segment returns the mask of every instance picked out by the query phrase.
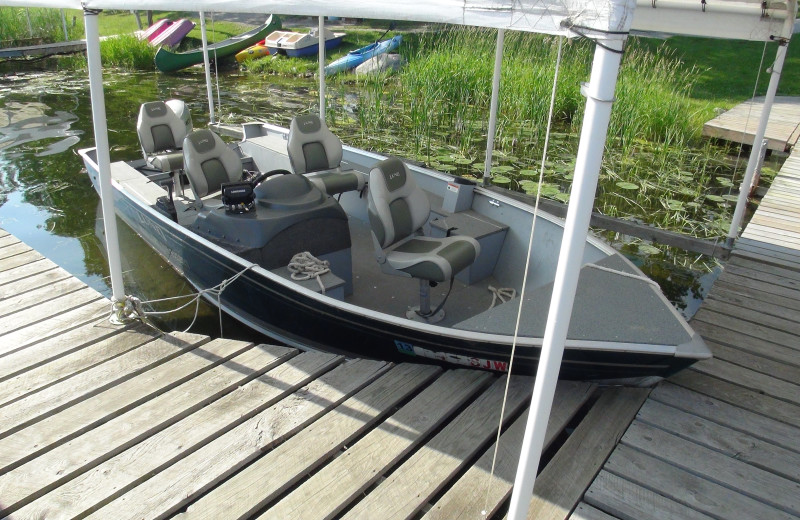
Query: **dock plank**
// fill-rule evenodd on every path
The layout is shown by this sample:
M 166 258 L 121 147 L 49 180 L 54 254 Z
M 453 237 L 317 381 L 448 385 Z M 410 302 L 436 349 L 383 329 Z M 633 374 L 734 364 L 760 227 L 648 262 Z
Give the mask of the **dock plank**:
M 57 265 L 51 261 L 43 257 L 39 256 L 38 258 L 15 268 L 4 270 L 0 270 L 0 286 L 2 286 L 23 280 L 28 277 L 32 276 L 52 270 L 59 269 Z
M 35 251 L 32 250 L 25 252 L 8 257 L 0 259 L 0 273 L 6 271 L 14 269 L 42 259 L 44 257 Z
M 709 311 L 734 317 L 746 323 L 754 323 L 764 327 L 769 327 L 787 335 L 795 336 L 795 340 L 789 344 L 798 343 L 797 337 L 800 336 L 800 320 L 797 319 L 797 314 L 788 309 L 784 311 L 783 316 L 776 316 L 766 312 L 760 313 L 755 313 L 751 310 L 734 304 L 727 303 L 717 299 L 709 298 L 704 304 L 704 309 Z
M 39 289 L 64 280 L 71 278 L 71 275 L 63 269 L 56 267 L 51 267 L 40 271 L 35 271 L 14 281 L 0 285 L 0 302 L 4 302 L 7 299 L 15 297 L 32 290 Z M 38 262 L 30 265 L 38 266 Z M 45 263 L 41 267 L 48 267 Z
M 83 310 L 91 303 L 102 300 L 107 301 L 93 289 L 85 287 L 80 290 L 56 297 L 45 302 L 28 308 L 25 313 L 16 313 L 3 318 L 4 330 L 0 331 L 0 342 L 6 346 L 0 346 L 0 354 L 15 351 L 14 345 L 19 344 L 11 339 L 12 333 L 51 318 L 56 318 L 72 310 Z
M 731 383 L 720 380 L 695 371 L 688 371 L 676 374 L 670 378 L 670 382 L 734 405 L 763 415 L 767 417 L 773 417 L 793 426 L 800 426 L 800 408 L 796 405 L 768 396 L 763 395 L 756 391 Z
M 800 514 L 800 483 L 791 481 L 716 451 L 694 443 L 685 441 L 674 435 L 639 421 L 634 421 L 622 438 L 621 443 L 646 453 L 709 481 L 722 485 L 750 497 L 768 504 L 773 507 L 794 515 Z
M 535 519 L 566 518 L 578 503 L 607 458 L 633 419 L 649 393 L 650 389 L 612 388 L 605 391 L 577 428 L 538 476 L 534 488 L 534 495 L 526 518 Z
M 745 518 L 779 520 L 796 520 L 796 516 L 718 484 L 625 445 L 620 445 L 610 456 L 604 468 L 609 472 L 690 508 L 716 518 L 731 519 Z
M 253 416 L 293 399 L 291 394 L 321 376 L 330 379 L 343 370 L 335 368 L 343 361 L 342 357 L 321 353 L 307 353 L 296 356 L 297 352 L 280 347 L 262 347 L 265 354 L 272 353 L 273 361 L 257 370 L 262 374 L 235 391 L 229 392 L 202 408 L 125 450 L 16 512 L 17 518 L 38 518 L 56 503 L 60 518 L 83 517 L 88 514 L 94 517 L 115 519 L 155 517 L 167 510 L 162 505 L 137 515 L 133 509 L 144 507 L 137 499 L 149 498 L 152 502 L 167 502 L 170 498 L 184 501 L 188 500 L 186 489 L 181 487 L 181 479 L 171 480 L 182 465 L 188 467 L 196 451 L 224 436 L 232 436 L 231 432 L 243 424 L 252 424 L 247 430 L 252 430 Z M 291 420 L 282 425 L 261 421 L 262 433 L 290 427 Z M 205 458 L 200 459 L 202 468 L 211 463 L 224 464 L 228 459 Z M 199 479 L 219 478 L 220 473 L 197 472 Z M 142 493 L 153 487 L 157 490 L 148 496 Z M 241 372 L 243 365 L 235 369 Z M 348 374 L 355 379 L 354 372 Z
M 87 287 L 84 283 L 75 278 L 67 277 L 43 287 L 19 293 L 8 297 L 0 301 L 0 318 L 25 311 L 33 306 L 48 302 L 58 297 L 65 296 L 78 291 Z
M 423 446 L 341 518 L 349 520 L 370 520 L 374 517 L 397 520 L 411 518 L 417 513 L 480 451 L 495 435 L 500 423 L 500 412 L 503 407 L 503 396 L 506 385 L 505 377 L 499 379 L 470 404 L 467 408 Z M 275 512 L 277 517 L 302 519 L 330 516 L 330 511 L 320 514 L 319 507 L 326 507 L 327 499 L 318 500 L 316 504 L 309 503 L 319 490 L 327 487 L 327 483 L 321 482 L 306 491 L 302 487 L 277 504 L 268 514 Z M 511 379 L 505 407 L 507 412 L 506 421 L 530 401 L 530 394 L 533 389 L 533 378 L 517 376 Z
M 13 245 L 21 241 L 14 236 L 9 234 L 4 235 L 0 236 L 0 248 L 7 247 L 5 246 Z
M 574 512 L 570 515 L 569 520 L 617 520 L 617 518 L 591 506 L 583 502 L 581 502 L 576 508 Z
M 82 348 L 35 367 L 15 364 L 21 360 L 13 354 L 0 360 L 10 360 L 17 373 L 14 377 L 7 378 L 0 387 L 0 407 L 27 395 L 58 383 L 69 377 L 127 352 L 155 339 L 154 331 L 145 325 L 140 324 L 132 329 L 118 328 L 113 330 L 114 334 L 107 338 L 92 342 L 84 336 L 80 337 L 86 342 L 86 348 Z M 103 328 L 81 328 L 83 334 L 97 330 L 97 336 L 101 338 L 106 335 Z M 18 354 L 27 353 L 26 349 Z M 36 349 L 37 353 L 41 353 L 40 349 Z
M 0 475 L 0 493 L 3 497 L 3 511 L 8 514 L 155 433 L 176 422 L 260 375 L 282 361 L 291 351 L 282 347 L 252 348 L 252 344 L 229 340 L 214 340 L 175 361 L 183 363 L 166 363 L 152 370 L 174 375 L 173 383 L 160 382 L 155 377 L 149 393 L 145 395 L 147 383 L 146 376 L 130 380 L 51 418 L 52 429 L 40 428 L 38 433 L 45 437 L 63 436 L 58 425 L 80 426 L 95 419 L 97 424 L 80 428 L 81 435 L 51 449 Z M 123 406 L 118 401 L 126 391 L 140 398 L 133 405 Z M 22 437 L 27 445 L 30 436 L 26 435 L 9 437 L 9 441 Z M 102 414 L 104 420 L 97 420 Z
M 110 302 L 102 297 L 90 301 L 84 305 L 62 312 L 58 312 L 47 318 L 32 323 L 0 337 L 0 358 L 4 356 L 21 350 L 42 341 L 54 338 L 67 331 L 74 329 L 103 317 L 108 318 L 110 314 Z
M 639 412 L 636 420 L 728 456 L 796 482 L 800 482 L 800 454 L 772 444 L 747 434 L 732 429 L 652 400 L 648 400 Z
M 285 453 L 279 467 L 284 468 L 280 475 L 286 480 L 286 485 L 295 478 L 309 472 L 339 451 L 343 445 L 361 434 L 410 395 L 426 384 L 441 371 L 436 368 L 404 364 L 387 370 L 388 366 L 373 361 L 371 367 L 362 361 L 358 377 L 350 377 L 348 381 L 361 383 L 348 389 L 345 399 L 335 399 L 334 408 L 285 442 L 294 446 Z M 182 468 L 176 466 L 168 469 L 161 475 L 99 511 L 95 516 L 99 518 L 139 518 L 153 511 L 173 512 L 216 483 L 208 478 L 204 464 L 197 468 L 192 459 L 203 460 L 209 458 L 211 452 L 204 448 L 201 452 L 181 463 Z M 224 471 L 216 471 L 211 474 L 231 473 L 233 467 L 242 465 L 256 453 L 251 447 L 251 453 L 244 458 L 225 457 L 229 465 Z M 340 369 L 353 371 L 359 367 L 351 365 Z M 231 432 L 231 435 L 241 436 L 241 432 Z M 227 518 L 234 517 L 229 513 L 225 513 Z M 252 426 L 241 429 L 253 430 Z M 225 444 L 215 441 L 220 447 Z
M 800 380 L 800 357 L 796 356 L 791 360 L 786 362 L 775 361 L 746 351 L 713 342 L 706 339 L 706 343 L 711 349 L 715 359 L 719 360 L 723 360 L 741 367 L 749 369 L 785 382 L 793 383 Z
M 800 454 L 800 428 L 741 408 L 737 406 L 693 391 L 670 383 L 665 383 L 658 386 L 651 394 L 651 399 L 729 428 L 738 431 Z
M 800 351 L 800 344 L 797 343 L 797 335 L 785 332 L 782 330 L 752 322 L 744 321 L 733 316 L 709 310 L 705 308 L 701 308 L 695 315 L 691 322 L 700 321 L 744 335 L 763 340 L 783 346 L 794 351 Z
M 761 394 L 774 397 L 800 406 L 800 385 L 795 384 L 775 378 L 723 360 L 712 358 L 694 364 L 690 369 L 701 373 L 751 389 Z
M 603 470 L 593 482 L 586 495 L 586 502 L 610 513 L 621 520 L 711 520 L 711 517 L 694 509 L 641 486 L 633 482 Z
M 26 244 L 21 242 L 17 242 L 19 243 L 9 245 L 0 249 L 0 262 L 4 260 L 9 259 L 24 253 L 28 253 L 33 252 L 32 248 Z M 4 265 L 0 263 L 0 266 Z
M 489 447 L 478 461 L 444 494 L 424 516 L 422 520 L 446 520 L 469 517 L 485 510 L 487 518 L 491 518 L 511 493 L 515 475 L 519 461 L 519 452 L 527 419 L 526 411 L 502 434 L 500 441 L 494 473 L 492 475 L 492 462 L 494 458 L 495 444 Z M 557 387 L 545 437 L 544 449 L 547 450 L 557 435 L 561 434 L 568 423 L 593 394 L 594 386 L 587 383 L 560 381 Z
M 490 375 L 465 369 L 445 373 L 379 426 L 368 433 L 321 471 L 334 472 L 338 477 L 332 480 L 338 488 L 330 492 L 341 502 L 357 495 L 381 477 L 384 471 L 417 446 L 425 436 L 445 420 L 489 382 Z M 281 461 L 306 444 L 287 443 L 258 460 L 216 488 L 189 507 L 181 519 L 218 518 L 222 516 L 232 519 L 245 518 L 276 498 L 287 487 L 286 476 L 274 473 L 273 467 L 283 467 Z M 292 482 L 298 476 L 290 475 Z
M 188 334 L 165 336 L 145 344 L 140 348 L 115 358 L 94 368 L 7 405 L 2 408 L 5 419 L 0 425 L 0 438 L 7 436 L 91 396 L 115 387 L 137 375 L 148 371 L 170 361 L 187 351 L 197 348 L 209 340 L 206 336 Z M 163 375 L 161 372 L 148 373 L 150 377 Z
M 780 363 L 785 363 L 792 366 L 798 362 L 798 355 L 796 349 L 788 347 L 759 338 L 745 335 L 740 332 L 723 328 L 696 318 L 691 321 L 691 326 L 708 341 L 728 346 Z M 702 315 L 701 318 L 709 318 L 714 315 Z
M 774 305 L 778 305 L 784 308 L 800 311 L 800 299 L 789 298 L 766 291 L 761 288 L 755 288 L 749 287 L 735 283 L 737 281 L 726 278 L 716 280 L 712 293 L 708 297 L 718 298 L 733 303 L 733 298 L 750 301 L 749 306 L 757 306 L 759 302 L 770 303 Z
M 128 327 L 120 327 L 112 324 L 104 317 L 66 331 L 59 335 L 36 343 L 13 353 L 0 357 L 0 382 L 23 373 L 24 372 L 80 350 L 96 342 L 101 341 L 123 332 Z

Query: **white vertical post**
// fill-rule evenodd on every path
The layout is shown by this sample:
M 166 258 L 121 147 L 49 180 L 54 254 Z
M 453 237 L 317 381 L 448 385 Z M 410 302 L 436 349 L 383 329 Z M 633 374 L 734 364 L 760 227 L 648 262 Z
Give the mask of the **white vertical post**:
M 212 85 L 210 71 L 210 62 L 208 48 L 206 28 L 205 15 L 203 11 L 199 12 L 201 27 L 201 35 L 204 63 L 205 76 L 209 106 L 210 125 L 216 123 L 215 118 L 214 103 Z
M 65 41 L 68 41 L 68 34 L 67 23 L 64 11 L 62 8 L 60 11 L 62 21 L 62 25 L 64 34 Z
M 739 195 L 726 242 L 728 247 L 732 247 L 734 241 L 738 236 L 744 215 L 752 181 L 760 156 L 758 145 L 764 138 L 765 132 L 778 86 L 789 41 L 780 38 L 775 61 L 773 65 L 767 92 L 765 98 L 760 119 L 753 142 L 744 178 L 740 186 Z
M 102 78 L 102 70 L 99 41 L 98 18 L 99 11 L 85 9 L 84 14 L 87 56 L 93 124 L 99 173 L 100 192 L 112 289 L 112 298 L 115 303 L 124 302 L 125 298 L 121 265 L 119 244 L 117 230 L 110 171 L 110 158 L 107 123 Z
M 323 123 L 326 119 L 326 91 L 325 68 L 325 47 L 324 24 L 324 16 L 319 16 L 318 23 L 319 53 L 318 59 L 319 73 L 319 94 L 320 98 L 319 103 L 319 116 Z
M 483 179 L 483 184 L 487 185 L 489 181 L 497 122 L 497 117 L 499 93 L 501 70 L 503 54 L 504 40 L 504 29 L 498 29 L 495 57 L 491 98 L 490 109 L 488 134 L 487 135 L 487 145 L 485 159 L 485 167 Z
M 568 211 L 543 342 L 530 409 L 508 515 L 509 520 L 520 520 L 526 517 L 533 490 L 567 335 L 599 174 L 611 111 L 623 44 L 622 40 L 610 40 L 596 46 L 590 83 L 584 92 L 587 99 Z

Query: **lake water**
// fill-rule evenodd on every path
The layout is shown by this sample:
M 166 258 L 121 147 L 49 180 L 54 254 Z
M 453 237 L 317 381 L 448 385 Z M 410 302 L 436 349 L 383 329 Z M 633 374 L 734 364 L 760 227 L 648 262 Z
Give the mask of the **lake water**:
M 76 149 L 94 146 L 87 78 L 80 73 L 60 72 L 27 72 L 0 76 L 0 226 L 16 236 L 104 295 L 111 296 L 107 263 L 104 250 L 99 198 L 92 188 Z M 105 71 L 104 77 L 111 160 L 133 159 L 140 156 L 135 124 L 140 104 L 149 100 L 179 98 L 188 102 L 196 128 L 208 123 L 204 77 L 200 71 L 171 76 L 158 73 L 122 73 Z M 263 120 L 285 125 L 297 113 L 316 110 L 317 97 L 314 80 L 286 80 L 228 73 L 219 78 L 219 95 L 223 109 L 217 120 L 234 124 L 247 120 Z M 123 267 L 126 293 L 148 300 L 189 293 L 192 288 L 119 219 L 120 244 L 124 252 Z M 669 262 L 656 264 L 650 259 L 633 257 L 635 261 L 653 273 L 669 298 L 688 315 L 692 314 L 716 273 L 698 273 L 674 268 Z M 203 303 L 194 331 L 218 336 L 220 327 L 216 309 Z M 194 308 L 159 323 L 162 328 L 181 330 L 193 322 Z M 357 93 L 349 90 L 358 87 L 342 85 L 331 93 L 341 110 L 347 110 Z M 225 337 L 246 337 L 250 334 L 227 319 L 222 325 Z

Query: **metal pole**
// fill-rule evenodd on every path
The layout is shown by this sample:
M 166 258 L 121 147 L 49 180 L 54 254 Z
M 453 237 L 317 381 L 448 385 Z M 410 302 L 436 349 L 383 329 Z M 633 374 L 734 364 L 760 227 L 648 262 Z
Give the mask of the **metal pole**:
M 201 35 L 204 63 L 205 75 L 209 107 L 210 124 L 214 124 L 215 122 L 214 102 L 210 71 L 210 62 L 208 48 L 206 28 L 204 11 L 199 11 L 201 26 Z
M 319 51 L 318 63 L 319 67 L 319 94 L 320 98 L 319 103 L 319 116 L 322 121 L 326 121 L 326 93 L 325 68 L 325 47 L 324 24 L 324 16 L 319 16 L 318 23 Z
M 65 41 L 68 41 L 68 34 L 67 23 L 64 11 L 62 8 L 60 11 L 62 21 L 62 25 L 64 34 Z
M 785 39 L 780 39 L 775 61 L 772 67 L 769 85 L 764 102 L 761 115 L 754 139 L 745 174 L 741 184 L 736 206 L 726 241 L 727 247 L 732 247 L 735 240 L 738 236 L 744 215 L 752 181 L 759 159 L 759 151 L 757 145 L 763 141 L 771 110 L 777 90 L 789 41 Z
M 29 8 L 25 8 L 29 37 L 32 38 L 33 36 L 33 31 L 32 24 L 29 11 Z
M 118 236 L 117 230 L 110 171 L 110 158 L 107 123 L 102 78 L 102 69 L 100 52 L 98 22 L 98 15 L 100 11 L 85 9 L 84 14 L 87 56 L 93 124 L 99 173 L 100 192 L 112 289 L 112 301 L 116 304 L 122 304 L 126 298 L 124 291 Z M 116 316 L 112 314 L 112 323 Z
M 485 160 L 485 167 L 483 179 L 483 185 L 489 184 L 493 150 L 496 130 L 501 68 L 503 55 L 504 37 L 504 29 L 498 29 L 495 58 L 490 109 L 488 134 L 487 135 L 487 144 Z
M 564 232 L 533 394 L 508 514 L 508 520 L 520 520 L 526 517 L 533 490 L 568 330 L 599 174 L 621 56 L 622 40 L 612 40 L 596 46 L 590 84 L 583 92 L 587 97 L 585 113 Z

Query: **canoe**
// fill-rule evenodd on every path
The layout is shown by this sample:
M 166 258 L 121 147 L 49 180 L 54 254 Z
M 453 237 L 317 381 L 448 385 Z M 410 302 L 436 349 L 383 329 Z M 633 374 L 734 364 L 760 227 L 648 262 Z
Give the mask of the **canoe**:
M 172 24 L 172 21 L 167 18 L 159 20 L 145 30 L 141 31 L 137 31 L 136 36 L 141 40 L 145 40 L 151 41 L 155 38 Z
M 144 160 L 111 164 L 114 205 L 119 215 L 197 289 L 209 289 L 228 279 L 233 280 L 213 303 L 247 326 L 289 345 L 399 362 L 409 361 L 506 371 L 512 349 L 516 343 L 514 370 L 532 374 L 538 364 L 565 222 L 495 189 L 477 186 L 437 171 L 409 164 L 408 170 L 430 205 L 430 237 L 444 237 L 449 231 L 478 241 L 481 249 L 475 262 L 455 276 L 452 298 L 447 301 L 440 321 L 418 320 L 408 306 L 420 302 L 420 280 L 387 274 L 377 259 L 368 206 L 372 197 L 356 189 L 329 197 L 296 174 L 271 176 L 251 192 L 256 198 L 242 211 L 227 205 L 219 192 L 208 194 L 200 205 L 187 184 L 169 207 L 164 182 L 169 174 L 146 166 Z M 637 267 L 601 240 L 590 236 L 586 239 L 573 312 L 560 375 L 564 378 L 650 384 L 711 355 L 706 346 L 654 284 Z M 286 128 L 253 122 L 244 127 L 245 140 L 230 145 L 248 171 L 290 170 Z M 316 279 L 293 279 L 287 266 L 297 253 L 306 251 L 329 263 L 330 272 Z M 367 176 L 384 155 L 344 146 L 342 164 L 345 175 Z M 94 186 L 99 189 L 97 164 L 94 148 L 80 151 Z M 508 287 L 508 301 L 493 302 L 491 287 Z M 533 214 L 537 219 L 529 269 L 525 268 Z M 448 282 L 429 289 L 436 304 L 444 299 Z M 515 341 L 514 330 L 521 301 L 525 317 Z M 524 276 L 528 276 L 524 293 L 520 296 Z
M 281 27 L 280 17 L 272 14 L 267 20 L 265 24 L 239 35 L 208 46 L 210 59 L 218 59 L 235 54 L 244 49 L 265 38 L 267 34 Z M 155 67 L 162 72 L 171 72 L 204 62 L 202 48 L 179 53 L 172 52 L 162 46 L 155 55 Z
M 284 54 L 291 57 L 297 57 L 317 55 L 319 42 L 318 33 L 318 29 L 314 28 L 308 33 L 301 33 L 290 31 L 275 31 L 266 38 L 265 43 L 269 49 L 271 54 Z M 338 47 L 346 34 L 342 32 L 333 32 L 325 28 L 325 49 L 328 50 Z
M 184 37 L 195 27 L 195 23 L 187 19 L 181 19 L 172 23 L 164 30 L 154 38 L 149 41 L 155 46 L 162 45 L 168 47 L 176 47 Z
M 329 75 L 352 69 L 356 67 L 365 61 L 377 55 L 391 51 L 399 47 L 402 40 L 402 35 L 397 35 L 390 39 L 373 43 L 364 47 L 351 51 L 346 55 L 336 60 L 325 67 L 325 74 Z

